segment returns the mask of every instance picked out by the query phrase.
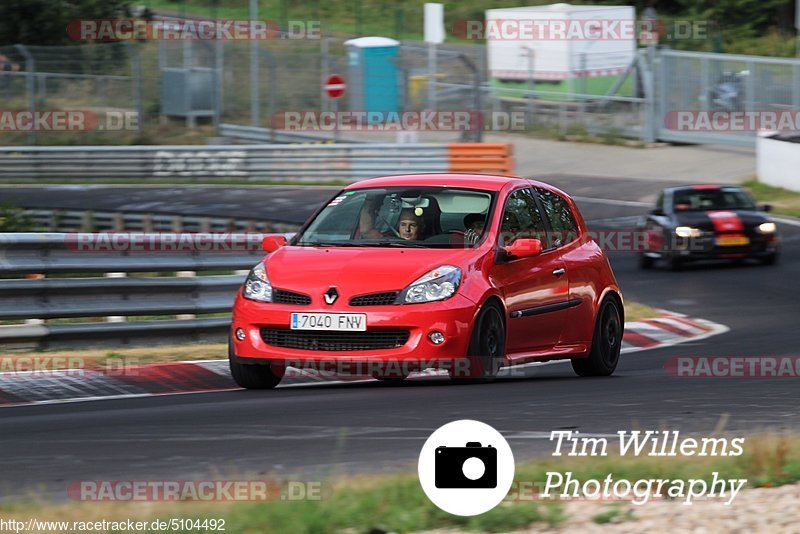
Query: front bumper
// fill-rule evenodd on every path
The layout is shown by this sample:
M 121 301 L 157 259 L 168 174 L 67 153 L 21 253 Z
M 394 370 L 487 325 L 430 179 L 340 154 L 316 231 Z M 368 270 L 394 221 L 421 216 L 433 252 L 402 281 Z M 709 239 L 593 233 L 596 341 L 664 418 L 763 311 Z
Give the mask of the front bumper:
M 747 236 L 749 240 L 748 245 L 726 246 L 717 245 L 717 236 L 711 235 L 705 235 L 703 237 L 683 239 L 677 237 L 669 253 L 673 256 L 688 260 L 749 258 L 759 258 L 766 257 L 776 254 L 779 250 L 779 240 L 776 236 L 754 235 Z
M 382 374 L 380 366 L 400 365 L 404 371 L 411 372 L 429 367 L 446 367 L 456 360 L 464 360 L 467 353 L 473 321 L 477 312 L 476 304 L 458 294 L 445 301 L 421 304 L 369 306 L 352 307 L 347 305 L 324 307 L 254 302 L 237 295 L 233 311 L 231 338 L 234 355 L 240 363 L 269 363 L 274 365 L 311 368 L 326 367 L 332 363 L 344 374 L 363 374 L 364 364 L 368 364 L 372 374 Z M 374 350 L 309 350 L 276 346 L 266 342 L 261 329 L 274 329 L 289 330 L 291 312 L 318 313 L 365 313 L 367 317 L 367 332 L 408 331 L 408 339 L 401 347 Z M 445 342 L 436 346 L 428 338 L 428 334 L 435 330 L 445 335 Z M 240 341 L 232 334 L 241 328 L 246 336 Z

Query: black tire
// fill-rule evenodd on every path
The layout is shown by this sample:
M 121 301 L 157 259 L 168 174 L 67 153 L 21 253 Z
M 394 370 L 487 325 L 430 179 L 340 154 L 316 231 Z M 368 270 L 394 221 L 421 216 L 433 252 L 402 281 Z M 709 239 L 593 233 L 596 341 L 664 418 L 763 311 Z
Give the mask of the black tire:
M 401 375 L 393 376 L 385 375 L 387 376 L 379 375 L 374 375 L 373 378 L 381 382 L 389 384 L 394 384 L 402 382 L 409 376 L 407 375 Z
M 762 264 L 765 265 L 769 266 L 776 265 L 778 262 L 778 257 L 779 257 L 778 253 L 772 253 L 762 258 Z
M 456 380 L 471 380 L 479 382 L 489 382 L 495 378 L 503 361 L 505 354 L 505 339 L 506 335 L 502 307 L 491 301 L 484 306 L 476 319 L 468 350 L 467 369 L 451 369 L 451 377 Z
M 648 256 L 644 253 L 640 253 L 638 260 L 639 268 L 643 270 L 647 270 L 653 267 L 654 258 Z
M 229 363 L 231 374 L 236 384 L 243 388 L 250 389 L 274 389 L 280 382 L 282 377 L 274 374 L 269 364 L 247 364 L 237 363 L 236 358 L 231 341 L 229 339 Z
M 605 298 L 599 309 L 595 326 L 592 344 L 588 357 L 571 359 L 573 370 L 580 376 L 610 376 L 614 372 L 619 360 L 624 326 L 622 322 L 618 302 L 613 298 Z
M 671 271 L 677 272 L 682 270 L 684 266 L 684 262 L 682 258 L 681 258 L 676 254 L 671 254 L 667 257 L 666 262 L 667 268 Z

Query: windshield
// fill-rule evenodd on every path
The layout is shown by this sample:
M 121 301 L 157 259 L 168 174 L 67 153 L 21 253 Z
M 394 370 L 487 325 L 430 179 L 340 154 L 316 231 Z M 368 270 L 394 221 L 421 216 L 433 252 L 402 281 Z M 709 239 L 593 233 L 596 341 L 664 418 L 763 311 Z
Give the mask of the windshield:
M 677 191 L 674 195 L 674 207 L 675 211 L 690 211 L 729 210 L 754 210 L 755 206 L 753 200 L 747 192 L 739 188 L 722 188 L 718 189 Z
M 443 248 L 453 248 L 476 245 L 482 241 L 495 196 L 493 192 L 443 187 L 395 187 L 391 188 L 369 188 L 344 191 L 333 199 L 328 204 L 293 242 L 294 245 L 321 246 L 377 246 Z

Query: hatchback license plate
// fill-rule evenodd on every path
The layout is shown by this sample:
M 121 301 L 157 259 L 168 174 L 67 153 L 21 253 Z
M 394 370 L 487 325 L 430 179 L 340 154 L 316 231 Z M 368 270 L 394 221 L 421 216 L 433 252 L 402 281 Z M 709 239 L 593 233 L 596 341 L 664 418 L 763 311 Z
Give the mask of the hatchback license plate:
M 717 238 L 717 242 L 718 246 L 744 246 L 749 245 L 749 238 L 745 236 L 724 236 Z
M 366 314 L 339 314 L 317 313 L 291 313 L 290 329 L 295 330 L 336 331 L 366 331 Z

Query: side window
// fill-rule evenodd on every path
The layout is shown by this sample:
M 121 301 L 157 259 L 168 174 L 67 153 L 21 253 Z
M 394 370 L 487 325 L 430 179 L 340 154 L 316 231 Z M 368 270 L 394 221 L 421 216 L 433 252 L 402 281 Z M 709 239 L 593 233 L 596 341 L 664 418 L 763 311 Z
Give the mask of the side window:
M 667 208 L 665 204 L 664 203 L 665 198 L 664 197 L 664 193 L 662 192 L 659 196 L 656 202 L 655 207 L 656 210 L 660 210 L 663 214 L 667 212 Z
M 552 229 L 552 233 L 548 236 L 547 243 L 547 248 L 553 248 L 561 246 L 577 238 L 579 234 L 579 230 L 573 214 L 567 201 L 562 197 L 551 191 L 537 188 L 537 192 L 539 196 Z
M 516 240 L 522 238 L 542 238 L 545 234 L 546 229 L 543 220 L 531 191 L 527 189 L 521 189 L 512 193 L 507 200 L 500 229 L 500 246 L 508 247 Z

